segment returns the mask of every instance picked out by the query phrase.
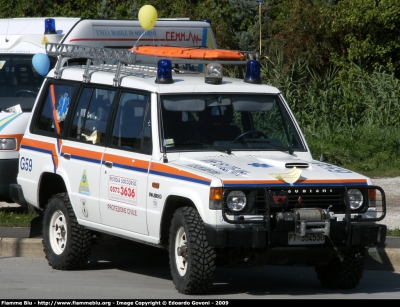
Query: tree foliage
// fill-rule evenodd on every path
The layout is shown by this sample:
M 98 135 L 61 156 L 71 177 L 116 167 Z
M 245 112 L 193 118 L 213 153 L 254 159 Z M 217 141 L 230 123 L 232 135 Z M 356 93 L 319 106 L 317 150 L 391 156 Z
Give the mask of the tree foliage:
M 268 35 L 265 39 L 266 47 L 273 55 L 276 50 L 283 50 L 285 57 L 285 61 L 288 67 L 300 60 L 314 68 L 323 71 L 329 68 L 331 64 L 340 67 L 345 72 L 355 64 L 370 72 L 383 66 L 389 71 L 395 72 L 396 76 L 400 77 L 400 2 L 396 0 L 341 0 L 337 1 L 319 0 L 271 0 L 267 12 L 270 18 L 262 25 Z
M 331 8 L 328 21 L 324 25 L 324 31 L 331 44 L 331 58 L 332 62 L 341 67 L 346 67 L 348 63 L 355 63 L 370 72 L 383 66 L 388 70 L 396 72 L 396 76 L 400 76 L 400 2 L 395 0 L 343 0 Z
M 150 4 L 156 7 L 160 18 L 172 18 L 187 17 L 193 20 L 211 19 L 218 45 L 222 48 L 249 50 L 262 50 L 262 55 L 270 57 L 280 51 L 284 53 L 286 68 L 300 60 L 319 72 L 328 69 L 332 63 L 346 71 L 354 63 L 371 72 L 383 66 L 386 70 L 395 72 L 396 76 L 400 76 L 400 2 L 395 0 L 266 0 L 261 2 L 261 29 L 260 25 L 259 2 L 252 0 L 149 0 L 103 0 L 95 2 L 87 0 L 0 0 L 1 8 L 0 18 L 16 17 L 64 16 L 69 17 L 125 19 L 136 19 L 140 7 L 146 4 Z M 260 32 L 262 37 L 260 42 Z
M 272 1 L 266 12 L 270 17 L 267 22 L 263 24 L 267 37 L 265 38 L 266 48 L 271 55 L 278 51 L 282 51 L 285 57 L 285 63 L 289 66 L 299 61 L 304 62 L 314 68 L 316 68 L 329 66 L 329 54 L 328 43 L 322 26 L 325 21 L 325 17 L 328 12 L 329 6 L 325 0 L 286 0 L 282 1 Z

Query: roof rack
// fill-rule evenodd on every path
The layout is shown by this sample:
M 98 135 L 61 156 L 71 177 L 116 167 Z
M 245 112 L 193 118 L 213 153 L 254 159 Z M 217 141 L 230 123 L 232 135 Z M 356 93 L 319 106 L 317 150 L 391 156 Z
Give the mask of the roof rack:
M 146 55 L 139 55 L 134 51 L 121 49 L 103 48 L 55 43 L 46 43 L 45 48 L 47 55 L 59 57 L 54 72 L 54 78 L 58 79 L 61 78 L 61 68 L 62 58 L 87 58 L 85 70 L 83 76 L 83 82 L 90 83 L 90 76 L 89 72 L 92 61 L 107 61 L 118 62 L 118 64 L 114 79 L 114 86 L 118 86 L 121 80 L 120 75 L 122 65 L 147 65 L 145 64 L 155 65 L 158 59 L 168 59 L 174 64 L 188 64 L 192 65 L 197 64 L 207 64 L 211 62 L 217 62 L 224 65 L 237 65 L 246 64 L 247 60 L 209 60 L 189 59 L 175 58 L 162 56 Z M 256 53 L 248 52 L 243 53 L 248 57 L 256 56 Z
M 121 49 L 101 48 L 85 46 L 54 43 L 46 43 L 45 48 L 47 55 L 59 57 L 54 72 L 54 77 L 57 79 L 61 78 L 61 68 L 62 58 L 87 58 L 86 67 L 83 76 L 83 82 L 90 83 L 90 78 L 89 71 L 91 62 L 95 60 L 106 61 L 110 60 L 114 61 L 118 61 L 118 65 L 116 74 L 114 78 L 114 86 L 119 86 L 119 76 L 122 64 L 136 64 L 136 53 L 131 51 Z
M 108 60 L 112 60 L 120 62 L 124 64 L 136 64 L 136 53 L 132 51 L 120 49 L 102 48 L 85 46 L 54 43 L 46 43 L 46 54 L 53 56 L 59 56 L 71 58 L 86 58 L 94 60 L 100 60 L 104 61 Z

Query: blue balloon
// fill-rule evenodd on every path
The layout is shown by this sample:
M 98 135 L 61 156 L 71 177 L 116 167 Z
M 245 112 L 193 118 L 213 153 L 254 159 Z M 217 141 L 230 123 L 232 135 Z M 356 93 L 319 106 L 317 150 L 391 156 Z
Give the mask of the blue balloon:
M 46 76 L 49 70 L 50 66 L 50 60 L 48 56 L 46 54 L 42 53 L 38 53 L 34 55 L 32 59 L 32 64 L 36 71 L 42 76 Z

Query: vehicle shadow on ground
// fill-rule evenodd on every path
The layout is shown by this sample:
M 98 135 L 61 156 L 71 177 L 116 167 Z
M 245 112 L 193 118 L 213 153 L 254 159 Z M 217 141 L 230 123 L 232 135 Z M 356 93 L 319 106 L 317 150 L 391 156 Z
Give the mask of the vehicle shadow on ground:
M 346 294 L 355 296 L 367 293 L 398 292 L 398 284 L 400 284 L 400 275 L 389 271 L 365 270 L 359 285 L 353 289 L 346 290 L 325 288 L 320 283 L 313 267 L 299 266 L 280 266 L 266 265 L 261 267 L 245 268 L 216 268 L 213 286 L 205 297 L 211 295 L 216 296 L 223 295 L 246 294 L 256 297 L 261 297 L 277 295 L 284 295 L 303 296 L 321 294 Z M 92 255 L 85 270 L 101 270 L 116 269 L 135 274 L 139 274 L 172 281 L 169 265 L 169 258 L 167 250 L 122 239 L 113 239 L 112 241 L 95 244 L 92 249 Z M 386 281 L 389 273 L 392 281 Z

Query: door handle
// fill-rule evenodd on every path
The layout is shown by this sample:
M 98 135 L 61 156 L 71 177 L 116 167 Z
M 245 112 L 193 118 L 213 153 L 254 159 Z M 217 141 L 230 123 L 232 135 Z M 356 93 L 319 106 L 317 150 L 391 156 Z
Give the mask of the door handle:
M 71 156 L 72 155 L 68 153 L 64 153 L 63 156 L 66 160 L 70 160 Z
M 105 164 L 106 167 L 111 168 L 112 168 L 113 164 L 114 163 L 106 161 Z

